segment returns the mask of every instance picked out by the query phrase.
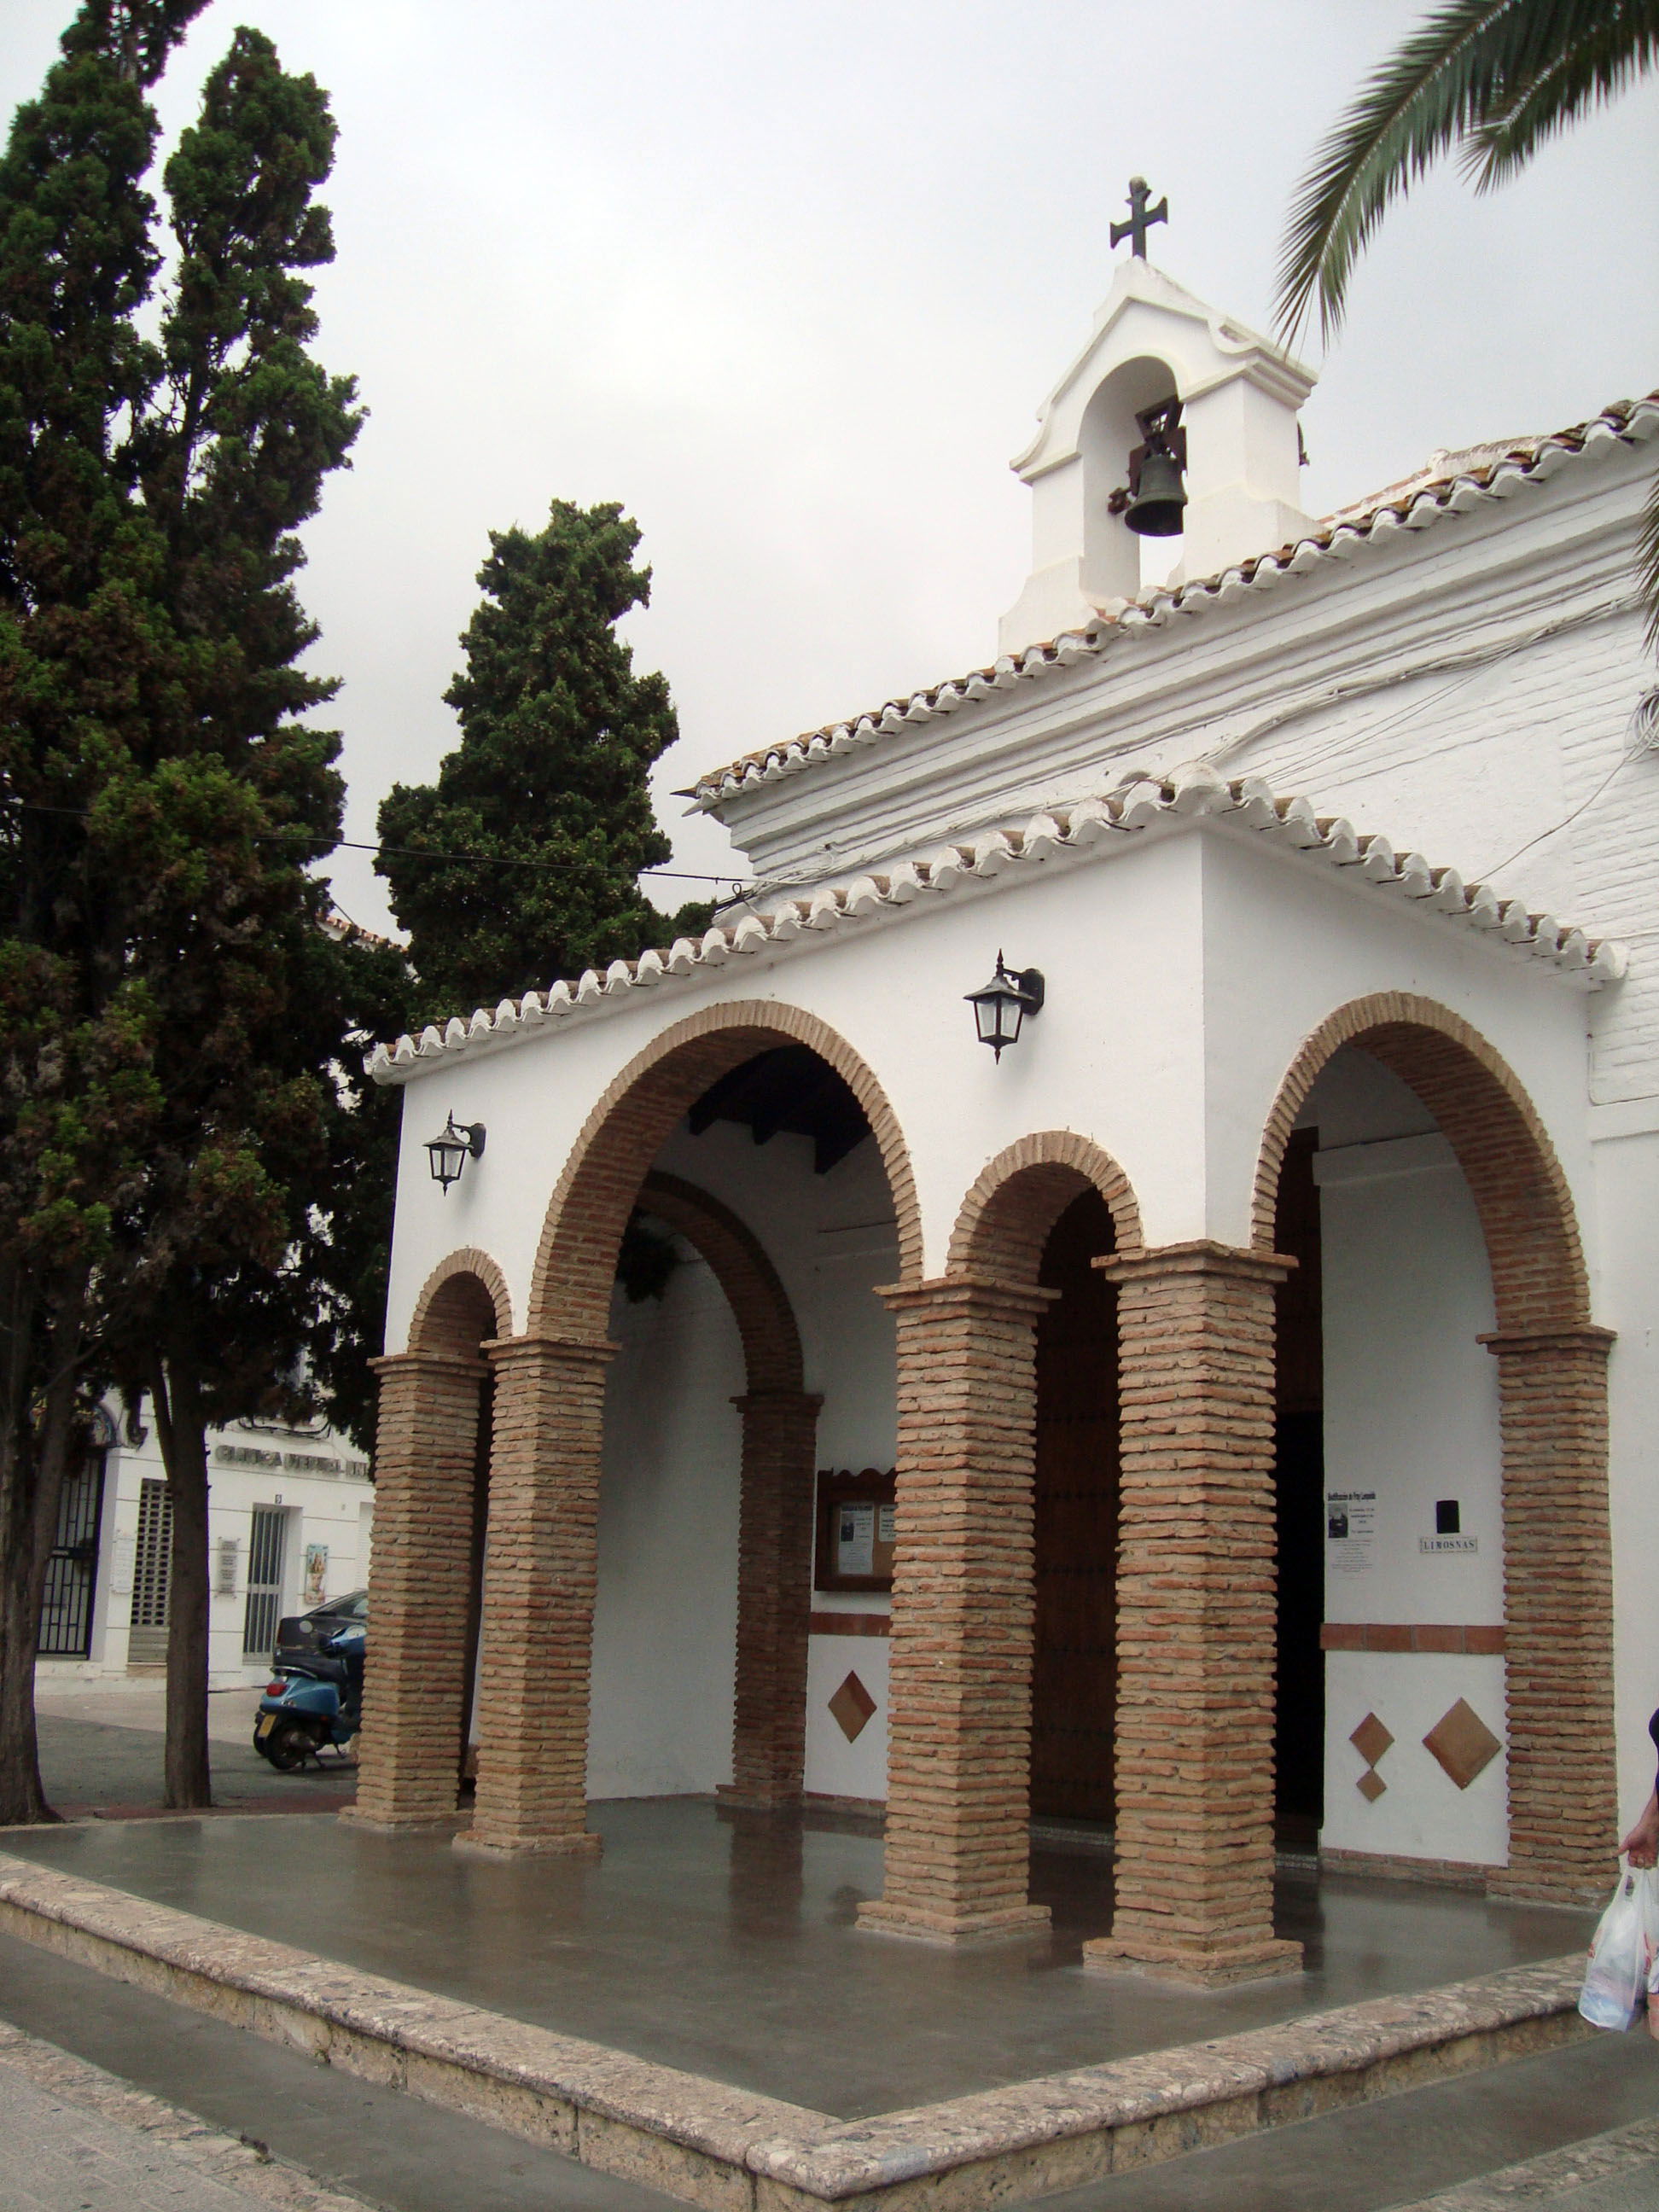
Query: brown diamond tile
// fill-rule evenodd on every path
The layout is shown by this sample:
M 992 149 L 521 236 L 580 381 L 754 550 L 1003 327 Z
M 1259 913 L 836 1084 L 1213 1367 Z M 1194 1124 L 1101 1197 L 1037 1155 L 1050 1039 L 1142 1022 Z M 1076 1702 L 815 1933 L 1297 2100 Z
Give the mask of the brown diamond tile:
M 1466 1790 L 1503 1748 L 1500 1740 L 1491 1732 L 1464 1699 L 1459 1698 L 1422 1741 L 1458 1788 Z
M 855 1672 L 850 1672 L 828 1701 L 830 1711 L 849 1742 L 856 1740 L 877 1709 L 877 1703 Z
M 1351 1735 L 1350 1740 L 1369 1766 L 1375 1766 L 1395 1741 L 1391 1734 L 1373 1712 L 1369 1712 Z
M 1356 1785 L 1361 1795 L 1370 1802 L 1374 1802 L 1386 1791 L 1387 1784 L 1374 1769 L 1369 1769 L 1358 1778 Z

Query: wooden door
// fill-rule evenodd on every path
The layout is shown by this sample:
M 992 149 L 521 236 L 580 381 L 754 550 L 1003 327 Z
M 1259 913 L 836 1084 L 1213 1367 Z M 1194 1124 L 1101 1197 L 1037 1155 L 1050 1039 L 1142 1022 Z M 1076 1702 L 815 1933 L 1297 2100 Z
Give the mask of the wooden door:
M 1039 1281 L 1060 1295 L 1039 1321 L 1036 1342 L 1036 1621 L 1031 1783 L 1032 1815 L 1110 1823 L 1114 1814 L 1113 1747 L 1116 1677 L 1115 1636 L 1119 1462 L 1116 1291 L 1089 1263 L 1115 1248 L 1111 1214 L 1097 1193 L 1090 1190 L 1073 1203 L 1058 1220 L 1045 1249 Z

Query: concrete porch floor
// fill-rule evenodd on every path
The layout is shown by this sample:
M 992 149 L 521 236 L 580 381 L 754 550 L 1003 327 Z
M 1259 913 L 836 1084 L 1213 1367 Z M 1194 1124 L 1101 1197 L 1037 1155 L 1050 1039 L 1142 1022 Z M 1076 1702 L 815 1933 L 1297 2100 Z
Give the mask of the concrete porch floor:
M 1553 1958 L 1587 1943 L 1595 1915 L 1505 1904 L 1428 1885 L 1290 1873 L 1279 1884 L 1278 1931 L 1305 1944 L 1305 1975 L 1205 1995 L 1085 1973 L 1079 1948 L 1109 1921 L 1110 1859 L 1098 1850 L 1034 1850 L 1033 1894 L 1054 1911 L 1053 1935 L 1019 1945 L 956 1953 L 864 1934 L 853 1926 L 856 1904 L 880 1891 L 881 1841 L 826 1817 L 732 1813 L 701 1799 L 602 1802 L 592 1812 L 606 1847 L 602 1862 L 488 1863 L 452 1850 L 446 1838 L 376 1836 L 327 1821 L 227 1817 L 3 1831 L 0 1848 L 15 1856 L 629 2054 L 850 2120 L 939 2100 Z

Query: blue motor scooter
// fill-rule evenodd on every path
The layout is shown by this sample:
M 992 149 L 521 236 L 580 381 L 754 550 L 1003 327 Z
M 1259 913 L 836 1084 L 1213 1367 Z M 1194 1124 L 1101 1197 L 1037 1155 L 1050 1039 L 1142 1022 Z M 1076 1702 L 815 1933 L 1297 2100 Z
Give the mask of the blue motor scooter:
M 279 1771 L 291 1771 L 326 1748 L 342 1749 L 356 1737 L 360 1726 L 366 1632 L 365 1626 L 354 1622 L 322 1641 L 314 1655 L 286 1663 L 261 1700 L 253 1737 L 254 1748 Z

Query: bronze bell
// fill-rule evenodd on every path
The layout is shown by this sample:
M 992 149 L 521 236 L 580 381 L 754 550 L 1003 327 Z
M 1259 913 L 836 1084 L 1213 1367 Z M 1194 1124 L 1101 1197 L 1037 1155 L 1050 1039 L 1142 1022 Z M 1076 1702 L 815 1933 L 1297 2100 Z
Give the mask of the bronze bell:
M 1128 528 L 1143 537 L 1166 538 L 1182 534 L 1187 495 L 1182 480 L 1187 458 L 1187 442 L 1180 399 L 1173 397 L 1137 414 L 1136 420 L 1145 442 L 1129 454 L 1128 498 L 1120 510 Z
M 1183 512 L 1187 501 L 1181 463 L 1168 451 L 1150 450 L 1141 457 L 1138 482 L 1122 518 L 1129 529 L 1144 537 L 1167 538 L 1182 533 Z

